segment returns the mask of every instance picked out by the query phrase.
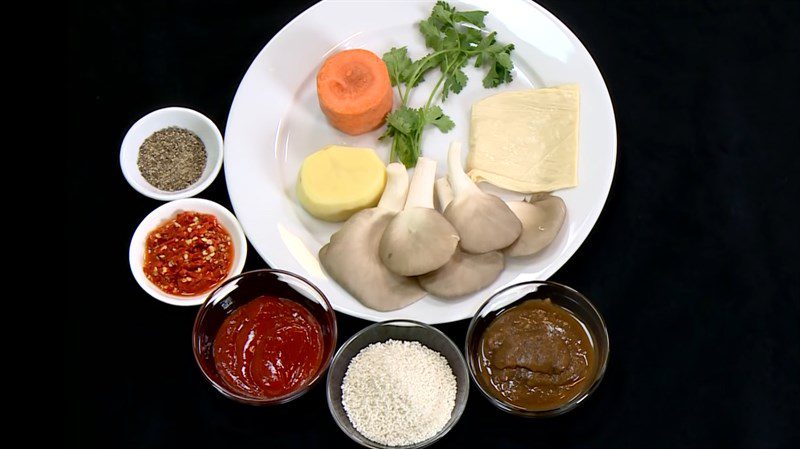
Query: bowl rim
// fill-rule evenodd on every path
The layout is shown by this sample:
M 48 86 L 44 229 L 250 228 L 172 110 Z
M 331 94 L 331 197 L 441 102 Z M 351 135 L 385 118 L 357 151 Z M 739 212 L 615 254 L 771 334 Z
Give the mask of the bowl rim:
M 222 135 L 219 129 L 213 121 L 203 114 L 195 110 L 179 106 L 170 106 L 155 110 L 139 118 L 127 131 L 120 145 L 119 163 L 124 177 L 131 187 L 144 196 L 161 201 L 168 201 L 193 197 L 206 189 L 217 177 L 223 164 L 224 157 L 224 143 Z M 210 172 L 205 178 L 201 177 L 196 183 L 185 189 L 174 192 L 164 191 L 150 185 L 145 186 L 138 182 L 131 172 L 138 167 L 126 163 L 126 155 L 133 151 L 137 152 L 138 148 L 133 140 L 133 133 L 150 121 L 167 114 L 181 114 L 191 116 L 200 120 L 204 125 L 210 129 L 214 137 L 213 144 L 218 148 L 216 160 L 214 160 Z M 210 142 L 203 142 L 207 147 Z
M 294 400 L 302 396 L 318 383 L 330 366 L 334 357 L 338 336 L 338 325 L 336 314 L 327 297 L 318 287 L 302 276 L 286 270 L 267 268 L 263 268 L 243 272 L 224 281 L 208 295 L 196 314 L 192 329 L 192 350 L 195 361 L 204 378 L 219 392 L 224 396 L 235 401 L 249 405 L 264 406 L 283 404 Z M 215 294 L 232 283 L 246 276 L 259 275 L 264 273 L 279 274 L 287 275 L 299 280 L 314 290 L 326 305 L 327 311 L 332 318 L 331 335 L 332 349 L 317 371 L 306 384 L 297 389 L 278 397 L 272 398 L 257 398 L 243 395 L 236 392 L 211 378 L 201 364 L 199 348 L 197 344 L 199 327 L 205 311 L 211 307 L 210 303 Z
M 142 289 L 152 297 L 167 304 L 178 306 L 196 306 L 202 304 L 207 298 L 212 293 L 229 279 L 239 275 L 243 270 L 247 256 L 247 240 L 241 225 L 235 215 L 225 207 L 213 201 L 200 198 L 182 198 L 165 203 L 154 209 L 142 219 L 132 235 L 129 248 L 129 265 L 134 278 Z M 145 224 L 153 220 L 163 212 L 170 211 L 169 216 L 173 217 L 178 210 L 191 210 L 190 204 L 201 204 L 214 211 L 213 215 L 220 219 L 219 214 L 235 226 L 231 230 L 229 226 L 225 226 L 234 242 L 234 250 L 235 254 L 228 275 L 218 286 L 209 291 L 192 296 L 184 296 L 172 295 L 161 290 L 146 277 L 142 271 L 142 261 L 136 257 L 137 247 L 142 248 L 150 231 L 161 224 L 163 220 L 154 226 L 146 228 Z M 242 242 L 237 246 L 236 241 Z
M 591 395 L 599 386 L 606 372 L 611 349 L 608 328 L 602 315 L 593 303 L 584 295 L 572 287 L 557 282 L 545 280 L 530 280 L 509 285 L 495 292 L 478 308 L 470 322 L 466 334 L 464 346 L 464 351 L 467 361 L 467 366 L 471 380 L 475 383 L 482 395 L 490 401 L 494 406 L 503 411 L 515 415 L 530 418 L 545 418 L 559 416 L 574 409 Z M 548 410 L 528 410 L 497 398 L 490 394 L 478 380 L 470 349 L 470 342 L 480 315 L 494 299 L 507 291 L 532 284 L 548 285 L 564 289 L 585 304 L 601 325 L 602 335 L 592 335 L 596 340 L 603 340 L 597 344 L 604 344 L 606 348 L 605 357 L 600 361 L 593 381 L 582 393 L 566 403 L 556 408 Z M 569 311 L 575 314 L 574 310 Z
M 428 324 L 415 320 L 399 318 L 389 320 L 373 323 L 358 331 L 342 344 L 332 358 L 331 367 L 340 359 L 345 348 L 352 344 L 354 340 L 363 334 L 378 327 L 383 327 L 398 323 L 405 323 L 421 327 L 442 337 L 451 345 L 458 358 L 459 363 L 468 374 L 469 368 L 464 356 L 458 346 L 442 331 Z M 433 436 L 416 444 L 401 446 L 391 446 L 392 449 L 412 448 L 417 449 L 426 447 L 436 442 L 442 438 L 453 429 L 462 416 L 469 398 L 470 387 L 468 375 L 464 391 L 464 399 L 462 407 L 455 406 L 450 421 L 443 429 Z M 341 431 L 352 440 L 365 447 L 380 449 L 391 447 L 370 440 L 364 437 L 371 444 L 366 444 L 354 437 L 346 426 L 340 420 L 334 412 L 334 407 L 331 395 L 331 370 L 329 369 L 326 378 L 326 399 L 329 411 L 334 421 Z

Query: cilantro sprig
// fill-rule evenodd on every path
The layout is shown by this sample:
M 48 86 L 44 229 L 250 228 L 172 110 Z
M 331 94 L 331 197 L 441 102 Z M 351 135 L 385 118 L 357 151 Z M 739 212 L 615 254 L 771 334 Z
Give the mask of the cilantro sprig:
M 515 45 L 499 43 L 496 39 L 496 32 L 484 32 L 484 21 L 487 11 L 458 11 L 444 1 L 438 1 L 434 7 L 429 18 L 420 22 L 419 28 L 431 52 L 415 61 L 408 56 L 407 47 L 391 48 L 382 58 L 387 66 L 392 86 L 396 87 L 401 101 L 401 106 L 387 116 L 387 127 L 380 139 L 392 138 L 390 160 L 400 160 L 406 167 L 413 167 L 421 153 L 421 136 L 427 125 L 433 125 L 445 134 L 456 125 L 439 106 L 432 104 L 437 97 L 444 101 L 450 93 L 457 94 L 467 85 L 468 78 L 463 70 L 473 58 L 475 67 L 488 67 L 482 83 L 485 88 L 492 88 L 511 81 L 513 66 L 511 55 Z M 424 106 L 417 108 L 408 107 L 409 93 L 423 81 L 426 74 L 438 67 L 440 75 Z

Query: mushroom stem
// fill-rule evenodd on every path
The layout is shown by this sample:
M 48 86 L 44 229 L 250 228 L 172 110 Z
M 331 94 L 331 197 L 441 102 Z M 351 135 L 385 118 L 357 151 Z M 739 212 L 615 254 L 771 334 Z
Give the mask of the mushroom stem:
M 437 161 L 424 157 L 420 157 L 417 162 L 416 168 L 411 180 L 408 195 L 404 209 L 409 209 L 413 207 L 420 207 L 433 209 L 433 191 L 434 181 L 436 174 Z
M 443 177 L 436 180 L 434 187 L 435 194 L 438 205 L 438 209 L 440 212 L 444 212 L 444 210 L 450 203 L 454 199 L 454 195 L 451 186 L 446 177 Z
M 471 191 L 480 190 L 464 171 L 463 165 L 461 159 L 461 146 L 460 142 L 453 141 L 448 149 L 448 180 L 453 192 L 458 196 Z
M 386 167 L 387 177 L 386 185 L 377 207 L 389 210 L 396 213 L 402 210 L 408 191 L 408 172 L 403 164 L 395 162 L 390 164 Z

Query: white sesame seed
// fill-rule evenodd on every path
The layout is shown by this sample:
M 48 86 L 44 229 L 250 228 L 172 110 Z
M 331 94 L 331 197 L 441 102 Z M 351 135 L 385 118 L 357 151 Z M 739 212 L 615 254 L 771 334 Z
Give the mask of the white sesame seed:
M 456 379 L 446 359 L 437 352 L 415 341 L 403 341 L 390 340 L 369 345 L 351 360 L 342 384 L 342 404 L 352 425 L 365 437 L 378 443 L 393 446 L 415 444 L 432 437 L 442 430 L 449 420 L 454 409 L 457 386 Z

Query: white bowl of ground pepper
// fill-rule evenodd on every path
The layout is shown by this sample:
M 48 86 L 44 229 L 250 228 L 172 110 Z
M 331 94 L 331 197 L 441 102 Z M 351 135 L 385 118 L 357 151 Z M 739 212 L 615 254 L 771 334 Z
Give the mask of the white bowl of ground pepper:
M 159 200 L 166 201 L 191 197 L 201 192 L 210 185 L 219 173 L 223 160 L 223 142 L 221 133 L 214 123 L 204 115 L 190 109 L 179 107 L 168 107 L 150 113 L 140 119 L 130 128 L 121 145 L 120 164 L 125 178 L 134 189 L 146 196 Z

